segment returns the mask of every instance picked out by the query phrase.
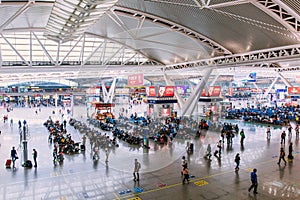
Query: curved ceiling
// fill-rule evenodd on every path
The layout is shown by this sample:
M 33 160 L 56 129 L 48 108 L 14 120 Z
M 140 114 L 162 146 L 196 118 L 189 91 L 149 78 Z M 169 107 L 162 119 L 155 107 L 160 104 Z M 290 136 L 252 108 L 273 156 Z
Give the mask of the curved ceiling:
M 299 45 L 300 17 L 300 3 L 296 0 L 286 0 L 282 1 L 272 0 L 259 0 L 255 1 L 243 0 L 121 0 L 117 2 L 113 0 L 80 0 L 10 1 L 2 0 L 0 4 L 0 26 L 1 38 L 5 37 L 5 34 L 16 34 L 21 31 L 43 31 L 44 35 L 58 44 L 70 43 L 78 40 L 80 35 L 87 34 L 95 37 L 108 39 L 122 44 L 131 49 L 137 54 L 144 56 L 153 61 L 166 65 L 170 65 L 208 59 L 212 58 L 265 50 L 295 45 Z M 88 54 L 84 54 L 86 58 L 92 59 L 95 53 L 91 49 Z M 68 29 L 61 26 L 54 26 L 55 23 L 69 25 L 73 27 Z M 18 45 L 10 45 L 15 48 L 16 53 L 18 53 Z M 285 60 L 282 66 L 295 67 L 287 65 Z M 193 73 L 199 73 L 197 68 Z M 84 15 L 85 8 L 88 14 Z M 6 59 L 1 58 L 1 63 Z M 80 66 L 79 71 L 84 68 Z M 92 14 L 97 12 L 97 16 Z M 61 33 L 69 33 L 64 35 Z

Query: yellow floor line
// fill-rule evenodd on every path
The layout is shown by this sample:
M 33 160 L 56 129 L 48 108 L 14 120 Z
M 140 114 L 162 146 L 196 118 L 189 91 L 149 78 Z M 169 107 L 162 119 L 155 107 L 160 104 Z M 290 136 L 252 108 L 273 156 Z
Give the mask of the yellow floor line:
M 233 171 L 234 170 L 230 170 L 226 171 L 210 175 L 201 177 L 199 178 L 194 178 L 191 180 L 190 181 L 191 183 L 199 181 L 204 179 L 208 179 L 213 177 L 223 175 L 227 173 L 232 173 Z M 140 195 L 154 192 L 170 188 L 177 186 L 182 185 L 182 183 L 175 183 L 175 184 L 164 186 L 166 187 L 157 188 L 149 190 L 139 193 L 138 194 L 138 195 Z M 256 164 L 256 166 L 272 162 L 274 162 L 275 158 L 269 160 L 259 163 Z M 129 194 L 130 195 L 123 196 L 119 198 L 118 199 L 118 200 L 122 199 L 126 199 L 132 197 L 137 194 Z M 244 170 L 248 172 L 249 169 L 253 169 L 251 168 L 241 168 Z

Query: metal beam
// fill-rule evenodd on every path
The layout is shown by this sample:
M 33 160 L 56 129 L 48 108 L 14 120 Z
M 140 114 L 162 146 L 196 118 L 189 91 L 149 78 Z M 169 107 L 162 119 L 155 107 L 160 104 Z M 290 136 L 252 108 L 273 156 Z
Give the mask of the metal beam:
M 35 1 L 29 1 L 21 7 L 16 13 L 3 23 L 0 27 L 0 32 L 1 34 L 3 30 L 13 21 L 27 10 L 34 2 Z
M 258 1 L 251 1 L 251 3 L 269 15 L 274 19 L 281 24 L 288 30 L 300 41 L 299 31 L 300 29 L 300 16 L 294 11 L 283 3 L 279 1 L 273 0 L 260 0 Z
M 7 39 L 6 37 L 5 37 L 1 34 L 0 33 L 1 36 L 6 42 L 13 50 L 21 59 L 27 66 L 31 66 L 30 65 L 26 59 L 25 61 L 25 59 L 17 50 Z
M 37 36 L 33 31 L 32 33 L 38 42 L 39 44 L 42 48 L 44 52 L 50 61 L 51 63 L 55 64 L 54 60 L 53 59 L 49 53 L 41 42 Z
M 256 64 L 267 63 L 271 63 L 283 61 L 296 61 L 300 59 L 300 44 L 296 45 L 288 46 L 274 48 L 244 53 L 225 56 L 215 57 L 216 58 L 205 59 L 194 61 L 175 64 L 170 65 L 166 65 L 162 70 L 178 70 L 188 68 L 193 68 L 198 69 L 196 68 L 211 67 L 224 67 L 228 68 L 229 67 L 252 66 Z

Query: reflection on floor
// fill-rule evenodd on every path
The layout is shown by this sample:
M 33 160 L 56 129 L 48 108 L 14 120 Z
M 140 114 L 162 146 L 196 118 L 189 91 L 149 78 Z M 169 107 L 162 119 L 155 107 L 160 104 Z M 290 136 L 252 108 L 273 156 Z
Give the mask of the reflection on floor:
M 221 161 L 214 157 L 209 161 L 203 158 L 207 145 L 211 143 L 213 152 L 216 148 L 216 143 L 220 137 L 219 133 L 209 131 L 199 138 L 194 138 L 188 141 L 194 143 L 195 149 L 193 154 L 187 155 L 185 151 L 186 141 L 176 139 L 171 145 L 158 146 L 156 151 L 152 148 L 148 151 L 142 148 L 134 148 L 120 141 L 120 146 L 110 153 L 108 165 L 105 161 L 105 155 L 103 151 L 100 152 L 100 160 L 97 164 L 92 161 L 91 152 L 88 146 L 85 152 L 70 156 L 65 156 L 64 164 L 55 166 L 52 162 L 52 146 L 47 142 L 48 132 L 42 124 L 50 116 L 55 119 L 61 120 L 61 116 L 57 114 L 52 114 L 53 108 L 42 108 L 41 112 L 35 113 L 35 108 L 15 108 L 12 112 L 6 113 L 6 109 L 1 109 L 1 116 L 8 114 L 9 121 L 12 117 L 14 123 L 12 127 L 7 123 L 0 122 L 0 128 L 2 132 L 0 136 L 0 160 L 4 163 L 0 170 L 0 199 L 106 199 L 170 199 L 174 200 L 197 199 L 289 199 L 300 199 L 299 145 L 299 141 L 293 135 L 290 139 L 294 144 L 294 160 L 286 165 L 277 165 L 280 146 L 280 138 L 281 128 L 272 129 L 272 137 L 270 141 L 266 141 L 266 127 L 260 125 L 231 121 L 230 122 L 239 124 L 245 131 L 246 138 L 244 148 L 239 145 L 239 136 L 234 137 L 232 146 L 224 145 Z M 17 121 L 26 119 L 29 126 L 29 137 L 28 146 L 30 159 L 33 147 L 38 150 L 38 167 L 29 169 L 22 168 L 22 149 L 19 143 L 19 136 Z M 180 172 L 181 156 L 186 154 L 192 178 L 189 184 L 182 184 Z M 6 169 L 4 165 L 5 161 L 10 155 L 11 146 L 16 146 L 20 159 L 16 161 L 17 169 Z M 248 193 L 247 189 L 250 185 L 250 173 L 253 168 L 257 168 L 258 179 L 259 183 L 258 194 Z M 133 173 L 134 158 L 138 159 L 142 164 L 140 182 L 133 182 Z M 235 166 L 234 158 L 238 151 L 241 155 L 241 164 L 239 173 L 234 171 Z M 73 127 L 68 126 L 67 130 L 76 141 L 81 141 L 81 136 Z M 286 154 L 288 150 L 288 140 L 285 146 Z M 79 119 L 83 116 L 77 115 Z

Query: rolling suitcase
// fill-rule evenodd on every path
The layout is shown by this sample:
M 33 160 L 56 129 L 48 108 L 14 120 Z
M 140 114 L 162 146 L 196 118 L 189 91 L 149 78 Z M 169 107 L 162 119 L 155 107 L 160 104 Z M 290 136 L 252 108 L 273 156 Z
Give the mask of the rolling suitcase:
M 7 159 L 5 164 L 6 168 L 11 168 L 12 159 L 11 161 L 11 159 Z

